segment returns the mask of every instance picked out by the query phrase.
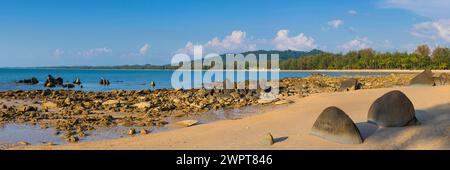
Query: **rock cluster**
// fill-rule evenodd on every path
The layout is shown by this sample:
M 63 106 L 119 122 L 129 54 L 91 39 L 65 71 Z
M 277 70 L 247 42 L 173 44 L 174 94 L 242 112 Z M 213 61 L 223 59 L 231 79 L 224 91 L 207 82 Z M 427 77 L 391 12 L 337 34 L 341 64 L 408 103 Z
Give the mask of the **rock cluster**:
M 375 124 L 380 127 L 400 127 L 420 124 L 415 116 L 415 110 L 412 103 L 405 94 L 398 90 L 394 90 L 387 93 L 375 100 L 368 111 L 367 121 Z M 311 134 L 322 138 L 340 143 L 349 144 L 356 144 L 364 142 L 357 127 L 347 114 L 339 108 L 333 106 L 325 109 L 316 120 L 311 130 Z
M 129 91 L 115 90 L 104 92 L 89 92 L 66 90 L 36 90 L 24 91 L 20 90 L 0 92 L 0 119 L 0 124 L 11 122 L 36 124 L 43 128 L 53 128 L 56 133 L 70 142 L 75 142 L 85 137 L 90 131 L 100 127 L 122 126 L 139 127 L 163 126 L 168 123 L 166 117 L 180 117 L 203 113 L 207 111 L 228 108 L 237 108 L 247 106 L 266 104 L 286 104 L 292 101 L 282 99 L 288 96 L 298 95 L 304 97 L 314 93 L 331 92 L 338 91 L 343 81 L 352 78 L 347 76 L 343 77 L 334 77 L 318 75 L 302 78 L 289 78 L 281 79 L 279 85 L 279 95 L 264 99 L 271 102 L 261 101 L 261 95 L 267 95 L 267 89 L 271 89 L 269 93 L 273 90 L 272 86 L 256 89 L 178 89 L 133 90 Z M 407 85 L 413 75 L 390 75 L 388 76 L 353 76 L 361 84 L 361 88 L 377 88 Z M 61 78 L 53 78 L 50 74 L 45 84 L 60 85 L 64 83 Z M 13 104 L 6 104 L 1 101 L 17 101 Z M 108 80 L 102 79 L 103 84 L 108 84 Z
M 104 79 L 102 78 L 99 82 L 100 85 L 109 85 L 110 84 L 109 80 Z
M 16 81 L 16 83 L 21 83 L 35 85 L 33 84 L 38 84 L 39 82 L 37 78 L 33 77 L 30 79 L 25 79 Z

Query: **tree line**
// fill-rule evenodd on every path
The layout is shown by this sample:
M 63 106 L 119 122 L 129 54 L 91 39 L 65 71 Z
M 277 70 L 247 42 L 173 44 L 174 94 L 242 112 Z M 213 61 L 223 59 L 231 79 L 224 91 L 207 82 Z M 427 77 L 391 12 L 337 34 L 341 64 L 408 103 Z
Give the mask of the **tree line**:
M 351 51 L 345 54 L 340 54 L 324 53 L 296 58 L 292 58 L 280 61 L 280 69 L 285 70 L 302 70 L 325 69 L 450 69 L 450 49 L 445 47 L 437 47 L 432 52 L 427 45 L 419 45 L 413 53 L 401 52 L 377 52 L 370 48 L 364 49 L 357 51 Z

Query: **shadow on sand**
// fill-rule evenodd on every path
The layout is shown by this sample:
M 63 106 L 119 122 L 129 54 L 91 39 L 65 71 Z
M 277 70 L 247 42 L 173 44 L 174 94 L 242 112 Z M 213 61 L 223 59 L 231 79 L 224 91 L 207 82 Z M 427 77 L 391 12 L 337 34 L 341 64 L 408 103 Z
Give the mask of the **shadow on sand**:
M 286 136 L 282 137 L 274 138 L 274 143 L 276 143 L 284 141 L 288 139 L 288 138 L 289 137 Z
M 401 149 L 416 148 L 425 144 L 438 145 L 434 147 L 450 149 L 450 103 L 438 105 L 425 110 L 416 110 L 416 117 L 421 124 L 418 125 L 403 127 L 387 127 L 379 128 L 375 125 L 370 123 L 356 123 L 364 139 L 369 143 L 379 143 L 376 149 Z M 409 133 L 404 133 L 407 129 Z

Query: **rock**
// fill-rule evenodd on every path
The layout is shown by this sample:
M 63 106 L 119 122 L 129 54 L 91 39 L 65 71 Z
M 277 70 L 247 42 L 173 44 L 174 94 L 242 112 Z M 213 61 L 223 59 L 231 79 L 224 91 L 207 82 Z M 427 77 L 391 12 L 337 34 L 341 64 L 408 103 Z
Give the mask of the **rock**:
M 139 109 L 146 109 L 151 107 L 150 103 L 148 102 L 139 102 L 141 103 L 137 103 L 132 106 L 135 107 Z
M 56 79 L 55 79 L 50 75 L 48 75 L 48 77 L 44 84 L 45 87 L 55 87 L 57 85 L 63 85 L 63 79 L 60 77 L 59 77 Z
M 37 111 L 37 108 L 32 106 L 21 106 L 16 110 L 19 112 L 36 111 Z
M 40 82 L 36 79 L 38 78 L 33 77 L 30 79 L 25 79 L 16 81 L 16 83 L 21 83 L 35 85 L 33 84 L 37 84 Z
M 177 104 L 181 102 L 181 100 L 177 98 L 174 98 L 172 101 Z
M 49 88 L 56 87 L 54 86 L 56 85 L 51 82 L 47 82 L 49 83 L 45 83 L 45 87 L 51 87 Z
M 374 101 L 369 110 L 368 115 L 368 121 L 375 123 L 380 126 L 385 127 L 401 127 L 418 123 L 415 115 L 415 111 L 414 107 L 412 103 L 406 95 L 400 91 L 396 90 L 387 93 L 382 96 Z
M 345 112 L 340 109 L 336 107 L 332 106 L 325 109 L 319 116 L 313 126 L 310 133 L 313 135 L 329 140 L 340 143 L 347 144 L 359 144 L 363 142 L 361 135 L 357 127 L 349 116 Z
M 55 79 L 54 83 L 55 85 L 59 85 L 62 86 L 64 82 L 62 78 L 60 77 L 59 77 Z
M 53 102 L 46 102 L 42 104 L 43 107 L 47 109 L 52 109 L 57 108 L 57 104 Z
M 176 122 L 175 124 L 180 126 L 189 127 L 194 125 L 200 122 L 197 120 L 184 120 L 182 121 Z
M 81 85 L 79 84 L 81 84 L 81 80 L 78 78 L 72 82 L 74 83 L 73 84 Z
M 20 141 L 18 142 L 17 143 L 17 144 L 24 145 L 30 145 L 28 142 L 24 141 Z
M 104 102 L 103 101 L 102 105 L 115 105 L 121 102 L 118 101 L 120 100 L 108 100 Z
M 131 128 L 133 129 L 129 129 L 127 132 L 128 135 L 134 135 L 136 133 L 135 129 Z
M 155 82 L 153 81 L 151 81 L 150 85 L 153 89 L 155 86 Z
M 79 138 L 74 136 L 71 136 L 66 139 L 66 140 L 71 143 L 75 143 L 79 141 Z
M 352 78 L 342 81 L 340 86 L 339 91 L 343 91 L 356 90 L 361 89 L 362 84 L 361 83 L 360 84 L 358 80 L 354 78 Z
M 99 84 L 104 85 L 109 85 L 110 84 L 109 80 L 104 79 L 102 78 L 99 83 Z
M 433 77 L 433 74 L 430 69 L 429 71 L 428 69 L 423 72 L 419 74 L 412 79 L 410 81 L 409 85 L 425 85 L 434 86 L 436 85 L 435 81 Z
M 68 96 L 64 101 L 64 102 L 66 105 L 70 105 L 72 101 Z
M 148 131 L 145 129 L 141 129 L 140 132 L 140 134 L 144 134 L 142 135 L 148 134 Z
M 274 143 L 274 139 L 271 133 L 266 134 L 263 138 L 262 137 L 261 143 L 265 145 L 273 145 Z
M 286 100 L 288 99 L 284 100 L 281 100 L 274 103 L 275 105 L 279 105 L 286 104 L 295 103 L 291 100 Z

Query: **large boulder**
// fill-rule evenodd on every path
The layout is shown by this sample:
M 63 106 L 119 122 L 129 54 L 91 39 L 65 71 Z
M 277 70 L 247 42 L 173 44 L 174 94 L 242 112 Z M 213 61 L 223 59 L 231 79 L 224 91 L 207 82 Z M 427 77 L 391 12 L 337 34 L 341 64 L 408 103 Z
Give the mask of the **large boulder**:
M 312 128 L 310 133 L 321 138 L 344 144 L 359 144 L 363 142 L 361 135 L 357 127 L 349 116 L 345 112 L 338 108 L 334 106 L 325 109 L 320 115 L 317 119 Z
M 440 82 L 441 85 L 445 85 L 449 83 L 450 83 L 450 78 L 448 74 L 446 73 L 442 73 L 439 78 Z
M 436 85 L 435 81 L 433 77 L 433 74 L 431 70 L 428 69 L 423 72 L 419 74 L 412 79 L 410 81 L 409 85 L 425 85 L 434 86 Z
M 385 127 L 401 127 L 418 123 L 418 122 L 415 116 L 415 111 L 414 107 L 412 103 L 406 95 L 400 91 L 396 90 L 387 93 L 382 96 L 374 101 L 369 110 L 368 115 L 368 121 L 375 123 L 380 126 Z
M 356 79 L 355 78 L 352 78 L 345 80 L 341 82 L 341 87 L 340 85 L 339 91 L 345 91 L 356 90 L 361 89 L 362 84 Z

